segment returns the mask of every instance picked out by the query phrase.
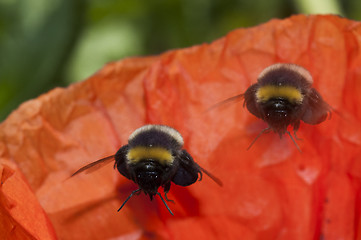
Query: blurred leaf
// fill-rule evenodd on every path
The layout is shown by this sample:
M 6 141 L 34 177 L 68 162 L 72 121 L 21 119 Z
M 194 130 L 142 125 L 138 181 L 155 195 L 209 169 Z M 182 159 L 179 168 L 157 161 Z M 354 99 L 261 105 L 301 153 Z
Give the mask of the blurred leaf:
M 344 15 L 342 9 L 341 11 L 340 1 L 334 0 L 321 0 L 317 1 L 311 0 L 294 0 L 295 3 L 300 12 L 308 14 L 331 14 Z
M 0 50 L 1 54 L 0 59 L 0 119 L 2 119 L 14 108 L 24 100 L 34 97 L 47 90 L 57 85 L 61 85 L 61 71 L 75 39 L 78 33 L 82 17 L 81 11 L 83 7 L 82 1 L 74 1 L 70 0 L 60 1 L 43 1 L 48 3 L 47 5 L 39 4 L 31 5 L 32 1 L 0 2 L 2 12 L 9 12 L 9 14 L 2 15 L 1 34 L 3 38 L 1 41 Z M 6 22 L 12 22 L 11 26 L 7 28 Z M 27 13 L 32 11 L 32 15 Z
M 361 19 L 361 1 L 357 0 L 351 0 L 349 1 L 343 1 L 341 2 L 345 10 L 346 16 L 349 18 L 354 19 L 360 21 Z
M 143 51 L 139 31 L 136 31 L 135 29 L 129 21 L 122 19 L 106 18 L 99 22 L 88 27 L 80 38 L 74 54 L 68 64 L 69 68 L 67 74 L 66 81 L 71 82 L 82 80 L 91 75 L 99 69 L 106 63 L 120 59 L 129 56 L 140 55 Z

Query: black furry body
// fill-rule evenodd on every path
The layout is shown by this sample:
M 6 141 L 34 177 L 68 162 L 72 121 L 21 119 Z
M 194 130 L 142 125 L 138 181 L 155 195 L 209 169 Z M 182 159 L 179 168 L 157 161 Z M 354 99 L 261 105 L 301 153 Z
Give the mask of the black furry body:
M 164 125 L 146 125 L 132 132 L 128 140 L 128 144 L 120 148 L 115 155 L 104 158 L 89 164 L 76 171 L 72 176 L 76 175 L 82 172 L 91 172 L 111 161 L 115 160 L 114 168 L 117 168 L 120 174 L 133 181 L 137 184 L 139 188 L 131 193 L 118 210 L 118 212 L 133 195 L 142 191 L 152 200 L 155 194 L 159 196 L 171 214 L 173 214 L 161 195 L 158 191 L 159 187 L 163 187 L 165 195 L 165 199 L 169 201 L 166 194 L 170 191 L 171 183 L 182 186 L 189 186 L 198 180 L 202 180 L 202 172 L 206 173 L 210 178 L 220 185 L 222 185 L 221 181 L 205 170 L 198 165 L 187 151 L 183 149 L 183 139 L 179 132 L 172 128 Z
M 244 104 L 251 113 L 257 117 L 265 121 L 269 126 L 269 128 L 279 134 L 280 136 L 287 132 L 287 128 L 290 124 L 295 132 L 298 130 L 301 120 L 306 123 L 314 125 L 323 122 L 330 113 L 331 109 L 329 105 L 324 101 L 319 93 L 312 87 L 312 78 L 308 79 L 299 71 L 294 70 L 299 68 L 303 71 L 308 71 L 298 66 L 291 64 L 277 64 L 277 67 L 267 71 L 258 78 L 258 82 L 249 87 L 246 92 L 242 95 L 244 98 Z M 289 98 L 275 95 L 263 102 L 257 99 L 257 91 L 266 86 L 274 86 L 278 88 L 287 87 L 295 87 L 303 97 L 301 102 L 291 101 Z
M 160 132 L 151 130 L 140 134 L 128 142 L 128 144 L 119 149 L 115 156 L 115 164 L 119 172 L 124 176 L 138 184 L 140 188 L 144 193 L 149 195 L 151 199 L 158 191 L 158 187 L 163 187 L 166 194 L 170 189 L 171 182 L 181 186 L 187 186 L 193 184 L 202 174 L 201 169 L 186 150 L 183 150 L 181 145 L 175 140 L 167 134 Z M 173 162 L 170 164 L 163 164 L 156 159 L 147 158 L 135 163 L 132 163 L 127 160 L 126 156 L 129 149 L 137 147 L 137 146 L 152 147 L 163 147 L 170 151 L 174 158 Z

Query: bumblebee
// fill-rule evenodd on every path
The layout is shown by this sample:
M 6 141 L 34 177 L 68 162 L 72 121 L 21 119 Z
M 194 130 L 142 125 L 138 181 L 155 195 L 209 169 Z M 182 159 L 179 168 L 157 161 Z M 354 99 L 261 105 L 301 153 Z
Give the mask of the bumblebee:
M 261 131 L 248 148 L 249 149 L 259 137 L 264 133 L 271 131 L 278 133 L 280 137 L 286 133 L 289 135 L 299 151 L 301 151 L 291 134 L 287 129 L 289 125 L 293 128 L 295 138 L 297 139 L 296 133 L 300 125 L 300 121 L 313 125 L 324 122 L 328 115 L 331 116 L 331 108 L 323 99 L 317 90 L 312 87 L 313 80 L 309 71 L 302 67 L 294 64 L 277 63 L 266 68 L 260 73 L 257 82 L 249 87 L 245 93 L 232 97 L 223 101 L 215 106 L 221 105 L 225 103 L 239 99 L 244 99 L 244 104 L 250 113 L 263 120 L 268 124 L 268 128 Z
M 176 130 L 170 127 L 163 125 L 146 125 L 132 132 L 128 140 L 128 143 L 120 148 L 115 155 L 104 158 L 89 164 L 76 171 L 72 176 L 84 171 L 89 172 L 111 161 L 115 160 L 114 167 L 125 177 L 135 182 L 140 187 L 131 193 L 118 210 L 119 212 L 129 199 L 136 193 L 144 192 L 152 200 L 155 195 L 158 195 L 170 213 L 173 214 L 166 202 L 158 191 L 159 187 L 163 187 L 166 201 L 171 201 L 167 197 L 172 182 L 177 185 L 184 186 L 188 186 L 202 179 L 202 171 L 218 184 L 222 185 L 221 181 L 217 178 L 198 165 L 187 151 L 183 149 L 183 139 L 180 133 Z

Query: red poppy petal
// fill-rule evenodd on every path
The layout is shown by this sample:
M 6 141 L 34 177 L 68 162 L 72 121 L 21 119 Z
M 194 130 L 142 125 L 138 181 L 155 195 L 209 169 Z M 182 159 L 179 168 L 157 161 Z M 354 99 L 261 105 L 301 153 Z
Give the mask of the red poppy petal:
M 0 193 L 0 239 L 56 239 L 55 233 L 50 221 L 45 212 L 44 212 L 37 199 L 21 174 L 13 165 L 13 164 L 2 160 L 0 167 L 0 176 L 1 180 Z
M 212 43 L 168 52 L 157 57 L 129 59 L 109 64 L 88 80 L 65 89 L 57 89 L 24 104 L 0 125 L 3 143 L 7 153 L 0 156 L 15 162 L 26 178 L 52 223 L 59 239 L 104 239 L 122 236 L 130 238 L 164 238 L 185 239 L 189 238 L 226 239 L 351 239 L 360 238 L 361 186 L 360 170 L 361 142 L 361 84 L 360 55 L 361 32 L 360 23 L 335 16 L 309 16 L 299 15 L 283 20 L 274 20 L 251 29 L 239 29 Z M 120 146 L 126 143 L 130 132 L 147 123 L 166 124 L 175 127 L 183 135 L 186 149 L 200 165 L 222 180 L 223 188 L 204 175 L 202 181 L 188 187 L 172 186 L 168 197 L 176 202 L 168 204 L 176 216 L 171 216 L 158 197 L 152 202 L 143 194 L 132 197 L 120 212 L 115 211 L 137 186 L 109 167 L 105 167 L 92 174 L 81 174 L 69 179 L 70 175 L 85 164 L 115 153 Z M 266 124 L 243 108 L 241 101 L 208 111 L 209 107 L 225 99 L 242 93 L 253 83 L 264 68 L 276 62 L 291 62 L 307 68 L 314 78 L 314 86 L 335 110 L 333 117 L 318 125 L 302 124 L 298 132 L 301 154 L 287 135 L 282 138 L 272 133 L 262 135 L 249 151 L 245 150 Z M 24 192 L 21 184 L 13 187 L 19 192 Z M 31 216 L 25 209 L 24 215 Z

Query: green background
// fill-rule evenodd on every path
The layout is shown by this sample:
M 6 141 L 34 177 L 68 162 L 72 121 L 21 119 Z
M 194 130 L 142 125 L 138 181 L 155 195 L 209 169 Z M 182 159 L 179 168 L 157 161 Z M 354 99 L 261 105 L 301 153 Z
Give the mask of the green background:
M 33 0 L 0 0 L 0 121 L 6 118 L 9 113 L 25 100 L 35 97 L 57 86 L 66 86 L 73 82 L 82 80 L 90 76 L 108 62 L 131 56 L 154 55 L 171 49 L 187 47 L 205 42 L 210 42 L 237 28 L 253 26 L 267 21 L 273 18 L 284 18 L 296 13 L 332 13 L 356 20 L 360 20 L 361 6 L 361 1 L 357 0 L 342 1 L 332 0 L 216 0 Z

